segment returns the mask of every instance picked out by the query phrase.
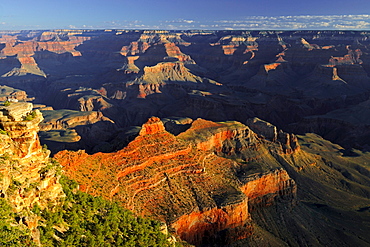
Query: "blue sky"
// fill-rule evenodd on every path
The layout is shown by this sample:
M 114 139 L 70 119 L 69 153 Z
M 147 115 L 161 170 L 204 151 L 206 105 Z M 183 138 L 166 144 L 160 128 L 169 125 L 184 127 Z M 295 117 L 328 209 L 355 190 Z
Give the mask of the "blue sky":
M 292 0 L 187 0 L 150 0 L 57 0 L 0 0 L 0 30 L 41 29 L 83 28 L 102 29 L 335 29 L 370 30 L 370 0 L 312 0 L 308 1 Z

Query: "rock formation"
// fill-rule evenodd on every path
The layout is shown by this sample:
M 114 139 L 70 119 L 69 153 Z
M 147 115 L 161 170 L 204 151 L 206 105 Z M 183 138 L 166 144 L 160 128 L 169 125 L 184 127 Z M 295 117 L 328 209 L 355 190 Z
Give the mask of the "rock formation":
M 317 155 L 318 152 L 328 152 L 306 144 L 319 142 L 319 147 L 330 147 L 332 151 L 338 148 L 311 137 L 298 137 L 282 132 L 272 125 L 260 119 L 250 119 L 250 127 L 237 122 L 215 122 L 199 119 L 192 121 L 173 120 L 171 124 L 178 124 L 180 130 L 184 125 L 191 123 L 187 129 L 175 136 L 166 131 L 165 126 L 159 118 L 153 116 L 142 127 L 138 136 L 123 149 L 114 153 L 98 153 L 90 155 L 82 151 L 75 152 L 63 151 L 55 156 L 63 166 L 67 176 L 77 180 L 83 191 L 118 201 L 140 215 L 149 215 L 165 222 L 170 225 L 174 232 L 184 240 L 197 246 L 222 246 L 235 244 L 270 243 L 277 241 L 290 244 L 313 243 L 313 239 L 299 240 L 314 229 L 325 229 L 326 237 L 322 236 L 321 245 L 338 234 L 336 227 L 324 221 L 330 216 L 324 210 L 315 211 L 320 219 L 313 223 L 299 221 L 300 217 L 309 218 L 319 203 L 314 197 L 317 193 L 322 198 L 327 198 L 341 192 L 353 196 L 352 192 L 345 192 L 336 182 L 341 176 L 355 187 L 360 186 L 356 181 L 365 181 L 364 175 L 357 175 L 359 180 L 352 180 L 339 164 L 336 168 L 333 162 L 340 162 L 341 157 L 336 158 L 325 155 Z M 346 216 L 361 217 L 346 204 L 341 210 Z M 323 192 L 333 186 L 339 190 L 332 195 Z M 352 229 L 339 219 L 334 221 L 346 229 Z M 332 211 L 338 206 L 337 202 L 328 204 Z M 364 198 L 357 202 L 362 205 L 369 200 Z M 310 190 L 309 182 L 320 192 Z M 270 232 L 276 232 L 276 240 L 270 236 Z M 283 240 L 286 231 L 293 233 Z M 329 170 L 333 175 L 333 179 L 327 178 Z M 343 241 L 352 242 L 339 237 L 337 242 Z M 285 222 L 283 226 L 277 226 L 278 222 Z M 356 236 L 363 235 L 359 231 L 355 231 Z M 304 151 L 301 147 L 299 140 L 304 144 Z M 358 190 L 357 195 L 364 194 Z M 356 162 L 354 158 L 349 162 Z M 359 173 L 353 170 L 352 174 Z M 370 191 L 368 186 L 365 191 Z
M 3 39 L 1 43 L 5 43 L 5 47 L 0 51 L 0 57 L 4 58 L 12 56 L 17 56 L 17 58 L 21 64 L 21 68 L 16 68 L 1 76 L 5 77 L 12 76 L 17 76 L 29 74 L 32 74 L 46 77 L 46 74 L 39 68 L 37 63 L 34 58 L 35 53 L 38 52 L 49 51 L 58 54 L 66 53 L 70 53 L 74 56 L 81 56 L 81 53 L 75 50 L 75 47 L 81 44 L 85 41 L 89 39 L 88 37 L 82 37 L 72 36 L 66 41 L 61 40 L 57 33 L 49 32 L 44 32 L 40 37 L 38 41 L 37 39 L 38 37 L 31 41 L 23 41 L 19 43 L 17 36 L 10 37 Z
M 255 118 L 247 120 L 247 124 L 255 133 L 259 134 L 269 140 L 273 142 L 281 143 L 283 151 L 286 154 L 290 154 L 294 152 L 299 150 L 300 148 L 297 137 L 293 134 L 283 132 L 282 130 L 278 130 L 277 127 L 267 122 L 257 118 Z
M 42 209 L 58 202 L 59 198 L 65 196 L 59 183 L 59 175 L 56 175 L 56 170 L 50 168 L 49 162 L 49 151 L 41 147 L 37 133 L 39 129 L 38 124 L 42 121 L 43 117 L 38 110 L 32 111 L 32 103 L 18 103 L 12 103 L 8 106 L 0 106 L 0 127 L 1 131 L 0 136 L 1 140 L 0 155 L 1 168 L 0 170 L 1 178 L 0 189 L 1 197 L 6 199 L 11 203 L 13 210 L 22 218 L 18 223 L 20 228 L 27 226 L 31 230 L 34 240 L 38 243 L 39 233 L 37 227 L 40 223 L 41 217 L 31 211 L 36 206 Z
M 257 136 L 247 127 L 235 122 L 225 123 L 215 123 L 199 119 L 193 122 L 189 129 L 176 137 L 167 132 L 159 118 L 152 117 L 143 125 L 138 137 L 122 150 L 112 154 L 97 154 L 90 156 L 83 152 L 72 152 L 64 151 L 59 153 L 55 156 L 64 167 L 67 175 L 79 181 L 83 190 L 96 195 L 100 195 L 118 200 L 127 207 L 143 215 L 151 215 L 172 225 L 178 235 L 183 239 L 198 246 L 208 242 L 214 243 L 221 241 L 226 244 L 249 236 L 252 230 L 248 205 L 251 199 L 256 200 L 270 194 L 269 203 L 274 203 L 274 197 L 289 196 L 294 200 L 296 192 L 295 183 L 284 170 L 272 170 L 261 176 L 255 174 L 247 178 L 238 179 L 234 170 L 241 166 L 236 163 L 216 155 L 212 152 L 218 152 L 222 154 L 227 151 L 226 155 L 246 151 L 258 142 Z M 261 191 L 259 184 L 266 184 L 266 179 L 271 183 Z M 231 147 L 233 142 L 235 146 L 232 150 L 226 150 L 225 146 Z M 100 164 L 93 165 L 97 159 Z M 88 178 L 84 176 L 91 174 Z
M 27 94 L 25 91 L 21 90 L 6 86 L 0 86 L 0 101 L 4 101 L 8 100 L 13 101 L 22 101 L 29 100 L 28 96 L 27 98 Z

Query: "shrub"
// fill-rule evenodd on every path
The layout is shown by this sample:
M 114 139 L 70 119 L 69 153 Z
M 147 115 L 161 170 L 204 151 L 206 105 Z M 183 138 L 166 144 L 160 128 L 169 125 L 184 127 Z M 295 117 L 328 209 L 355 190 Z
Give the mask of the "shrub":
M 29 121 L 33 120 L 36 116 L 36 111 L 33 111 L 29 113 L 24 119 L 25 121 Z
M 16 214 L 12 212 L 12 208 L 4 198 L 0 198 L 0 246 L 6 246 L 13 247 L 20 246 L 35 246 L 37 245 L 33 242 L 28 229 L 22 229 L 16 226 L 15 221 Z
M 123 208 L 116 203 L 108 201 L 100 197 L 95 197 L 77 190 L 76 191 L 77 183 L 63 176 L 60 180 L 64 190 L 66 197 L 60 208 L 52 210 L 44 210 L 41 215 L 46 221 L 46 225 L 40 227 L 42 245 L 47 246 L 165 246 L 171 246 L 167 240 L 167 236 L 160 232 L 160 226 L 159 222 L 149 219 L 137 217 L 129 211 Z M 68 224 L 68 230 L 64 232 L 58 232 L 54 226 L 62 226 Z M 57 241 L 56 235 L 59 239 Z
M 7 135 L 8 135 L 8 132 L 2 129 L 0 129 L 0 134 Z

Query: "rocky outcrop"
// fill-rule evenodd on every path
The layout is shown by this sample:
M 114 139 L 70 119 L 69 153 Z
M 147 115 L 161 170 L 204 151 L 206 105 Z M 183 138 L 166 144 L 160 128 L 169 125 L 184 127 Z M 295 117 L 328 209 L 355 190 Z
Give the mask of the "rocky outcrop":
M 50 98 L 50 104 L 54 105 L 56 109 L 68 109 L 80 111 L 101 111 L 112 106 L 106 96 L 107 93 L 104 87 L 103 87 L 98 90 L 96 90 L 89 88 L 83 88 L 73 89 L 69 88 L 61 90 L 57 92 L 52 93 L 58 95 Z
M 248 197 L 243 200 L 221 207 L 214 208 L 181 216 L 172 226 L 176 231 L 180 238 L 196 246 L 222 246 L 231 244 L 240 239 L 244 239 L 250 237 L 253 233 L 253 228 L 252 228 L 250 215 L 248 209 Z
M 183 63 L 177 62 L 163 62 L 165 63 L 160 63 L 152 67 L 144 67 L 144 74 L 142 80 L 149 83 L 158 83 L 169 82 L 173 81 L 186 82 L 190 82 L 197 83 L 201 81 L 201 79 L 193 74 L 185 67 Z
M 297 193 L 297 186 L 295 182 L 288 174 L 285 169 L 276 169 L 266 173 L 258 174 L 254 174 L 240 179 L 243 185 L 242 185 L 241 189 L 248 198 L 251 209 L 262 206 L 267 206 L 275 203 L 276 197 L 287 199 L 294 204 L 296 199 Z
M 167 31 L 144 31 L 144 32 L 137 41 L 133 41 L 127 46 L 123 46 L 121 49 L 120 54 L 127 57 L 127 64 L 125 64 L 121 70 L 126 74 L 135 73 L 139 73 L 140 69 L 136 64 L 135 66 L 135 61 L 143 60 L 160 62 L 165 61 L 178 61 L 183 62 L 189 64 L 195 64 L 194 60 L 192 60 L 190 56 L 182 53 L 178 45 L 179 44 L 187 46 L 191 44 L 184 41 L 179 33 L 171 33 Z M 150 54 L 147 51 L 155 49 L 160 50 Z M 164 53 L 160 51 L 163 50 L 157 47 L 160 46 L 164 48 Z
M 28 103 L 11 103 L 11 106 L 2 106 L 0 110 L 2 116 L 0 119 L 0 126 L 1 130 L 0 137 L 1 141 L 0 154 L 0 159 L 1 165 L 0 172 L 1 176 L 0 191 L 1 197 L 7 199 L 11 204 L 14 211 L 19 215 L 20 219 L 18 223 L 19 227 L 26 226 L 31 230 L 34 240 L 38 242 L 39 235 L 37 227 L 42 219 L 31 210 L 36 206 L 42 209 L 59 202 L 59 198 L 65 196 L 59 183 L 59 175 L 56 175 L 56 171 L 54 166 L 50 166 L 49 159 L 50 151 L 42 148 L 39 141 L 37 133 L 39 129 L 38 125 L 43 119 L 41 114 L 38 110 L 32 111 L 32 104 Z
M 362 53 L 361 49 L 357 49 L 353 50 L 352 51 L 351 46 L 346 46 L 347 51 L 348 49 L 348 54 L 347 54 L 342 57 L 331 57 L 329 61 L 329 64 L 332 65 L 336 65 L 355 64 L 362 64 L 363 62 L 360 58 L 363 53 Z
M 299 145 L 297 137 L 293 134 L 287 133 L 277 129 L 277 127 L 267 122 L 257 118 L 255 118 L 247 120 L 247 125 L 256 133 L 260 135 L 273 142 L 277 142 L 281 145 L 283 153 L 287 154 L 291 154 L 296 151 L 300 150 L 300 145 Z
M 84 112 L 78 111 L 69 110 L 63 109 L 65 110 L 42 110 L 45 117 L 44 121 L 40 125 L 41 131 L 47 131 L 53 129 L 73 128 L 79 125 L 87 125 L 96 123 L 100 121 L 107 121 L 111 122 L 113 121 L 106 117 L 100 112 L 92 111 L 82 111 Z
M 214 152 L 218 154 L 235 155 L 235 153 L 240 153 L 254 145 L 258 143 L 256 134 L 246 126 L 238 122 L 228 121 L 230 122 L 217 123 L 201 119 L 197 119 L 191 124 L 191 128 L 184 132 L 178 135 L 179 138 L 186 140 L 190 140 L 196 144 L 198 149 L 205 151 L 210 151 Z
M 179 47 L 174 43 L 166 43 L 164 44 L 168 57 L 172 58 L 176 58 L 178 61 L 183 62 L 191 63 L 195 63 L 191 58 L 190 56 L 185 54 L 181 52 Z
M 29 100 L 29 99 L 26 92 L 22 90 L 17 89 L 7 86 L 3 85 L 5 86 L 0 86 L 0 101 L 4 101 L 8 100 L 13 101 L 24 101 Z
M 244 54 L 245 53 L 251 52 L 252 54 L 252 58 L 254 55 L 254 51 L 258 51 L 258 43 L 255 41 L 259 38 L 257 37 L 253 37 L 252 35 L 248 34 L 244 36 L 232 35 L 228 35 L 221 38 L 218 42 L 210 44 L 213 46 L 221 46 L 222 49 L 225 55 L 233 55 L 237 51 L 239 47 L 241 47 L 245 48 Z
M 139 133 L 140 136 L 150 135 L 162 132 L 166 131 L 165 130 L 164 126 L 160 119 L 156 117 L 153 117 L 149 119 L 145 125 L 143 125 Z

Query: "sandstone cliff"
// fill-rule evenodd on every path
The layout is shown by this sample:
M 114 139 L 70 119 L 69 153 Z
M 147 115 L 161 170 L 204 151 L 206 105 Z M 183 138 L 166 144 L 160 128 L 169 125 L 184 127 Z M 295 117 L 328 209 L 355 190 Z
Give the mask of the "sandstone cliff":
M 14 211 L 19 215 L 20 219 L 17 224 L 21 228 L 25 226 L 30 229 L 34 240 L 39 242 L 39 233 L 37 227 L 41 224 L 42 218 L 31 210 L 36 206 L 43 209 L 57 203 L 64 194 L 61 186 L 58 181 L 60 176 L 56 174 L 55 167 L 50 165 L 49 157 L 50 151 L 41 147 L 37 133 L 39 129 L 38 124 L 42 121 L 43 117 L 38 110 L 32 111 L 32 103 L 12 103 L 8 106 L 0 106 L 0 124 L 1 132 L 0 136 L 1 140 L 0 154 L 1 170 L 1 181 L 0 185 L 1 197 L 7 199 L 11 204 Z

